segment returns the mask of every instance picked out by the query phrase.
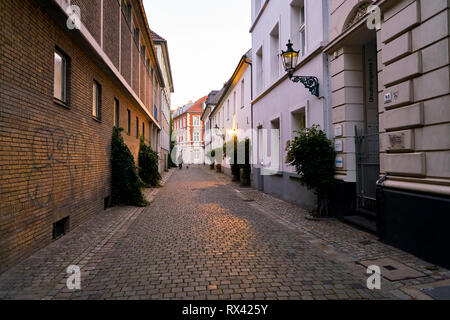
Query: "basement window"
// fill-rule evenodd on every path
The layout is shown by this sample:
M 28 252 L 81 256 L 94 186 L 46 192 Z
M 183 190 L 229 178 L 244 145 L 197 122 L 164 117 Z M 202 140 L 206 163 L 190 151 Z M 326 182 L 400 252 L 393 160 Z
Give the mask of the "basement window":
M 69 218 L 71 217 L 66 217 L 54 223 L 53 224 L 53 240 L 55 240 L 61 237 L 67 233 L 69 229 Z

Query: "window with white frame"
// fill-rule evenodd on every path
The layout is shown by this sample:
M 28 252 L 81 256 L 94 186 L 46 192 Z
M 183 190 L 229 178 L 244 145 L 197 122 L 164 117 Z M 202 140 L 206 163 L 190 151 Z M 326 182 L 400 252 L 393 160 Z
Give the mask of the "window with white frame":
M 270 152 L 271 150 L 270 159 L 270 169 L 277 171 L 281 170 L 281 150 L 280 146 L 281 146 L 280 123 L 280 118 L 271 121 L 270 139 L 271 137 L 271 145 Z
M 261 93 L 264 87 L 264 62 L 263 51 L 263 47 L 262 45 L 256 53 L 256 82 L 257 93 Z
M 194 134 L 194 142 L 199 142 L 200 140 L 200 133 L 199 131 L 195 131 Z
M 291 131 L 292 138 L 293 140 L 296 135 L 296 131 L 297 131 L 306 127 L 306 114 L 305 109 L 304 107 L 299 109 L 292 112 L 291 113 Z
M 194 116 L 193 119 L 193 125 L 196 126 L 200 126 L 200 117 L 198 116 Z
M 306 52 L 307 48 L 306 41 L 307 41 L 306 32 L 306 25 L 305 4 L 305 0 L 293 0 L 291 4 L 291 39 L 295 47 L 300 47 L 300 56 L 304 56 Z
M 270 33 L 270 68 L 271 80 L 274 81 L 278 79 L 280 72 L 280 59 L 279 61 L 280 54 L 279 33 L 279 24 L 277 23 Z
M 195 149 L 194 152 L 194 158 L 195 160 L 199 160 L 200 158 L 200 151 L 199 149 Z
M 245 83 L 244 78 L 241 82 L 241 108 L 245 107 Z
M 233 102 L 233 106 L 234 110 L 233 113 L 235 116 L 237 109 L 237 98 L 236 100 L 237 95 L 236 91 L 234 91 Z

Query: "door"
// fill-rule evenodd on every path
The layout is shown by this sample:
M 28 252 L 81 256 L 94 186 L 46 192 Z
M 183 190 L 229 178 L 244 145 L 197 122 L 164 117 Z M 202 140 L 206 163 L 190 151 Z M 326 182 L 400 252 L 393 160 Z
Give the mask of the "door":
M 356 185 L 357 189 L 357 209 L 364 209 L 376 212 L 376 182 L 379 178 L 380 169 L 379 156 L 379 132 L 378 109 L 378 80 L 377 59 L 376 42 L 372 42 L 364 46 L 364 106 L 365 116 L 364 123 L 359 128 L 355 126 L 356 165 L 357 181 Z

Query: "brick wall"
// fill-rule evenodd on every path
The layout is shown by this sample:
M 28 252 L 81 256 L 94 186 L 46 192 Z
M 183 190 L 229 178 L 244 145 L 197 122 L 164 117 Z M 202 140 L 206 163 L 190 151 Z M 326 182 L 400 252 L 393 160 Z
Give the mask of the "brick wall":
M 104 21 L 103 26 L 103 49 L 108 56 L 116 67 L 118 70 L 119 66 L 119 26 L 119 21 L 121 15 L 120 7 L 118 2 L 114 0 L 113 1 L 103 1 L 103 17 Z
M 101 40 L 101 0 L 72 0 L 70 4 L 79 6 L 81 10 L 81 21 L 86 27 L 97 42 L 100 46 Z M 106 2 L 114 2 L 116 1 L 104 1 Z
M 131 110 L 131 135 L 123 134 L 125 141 L 136 158 L 139 142 L 135 133 L 135 120 L 137 115 L 141 122 L 146 119 L 135 104 L 124 95 L 100 69 L 33 0 L 0 1 L 0 18 L 2 25 L 0 32 L 1 49 L 0 56 L 0 273 L 25 257 L 52 242 L 52 224 L 69 215 L 71 230 L 99 211 L 103 210 L 104 200 L 110 193 L 110 145 L 113 122 L 114 97 L 120 101 L 120 126 L 127 128 L 127 109 Z M 55 46 L 59 47 L 70 59 L 70 101 L 69 108 L 56 104 L 53 98 L 54 56 Z M 92 118 L 92 85 L 94 79 L 102 85 L 102 120 L 98 121 Z

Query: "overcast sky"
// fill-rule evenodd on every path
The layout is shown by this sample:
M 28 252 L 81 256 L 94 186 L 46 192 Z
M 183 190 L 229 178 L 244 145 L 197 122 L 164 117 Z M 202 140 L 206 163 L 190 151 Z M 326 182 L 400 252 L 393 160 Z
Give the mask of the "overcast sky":
M 175 92 L 172 96 L 172 110 L 192 100 L 196 100 L 206 95 L 212 90 L 219 90 L 232 75 L 240 59 L 251 47 L 251 36 L 249 32 L 251 20 L 251 5 L 249 0 L 143 0 L 150 28 L 168 41 Z

